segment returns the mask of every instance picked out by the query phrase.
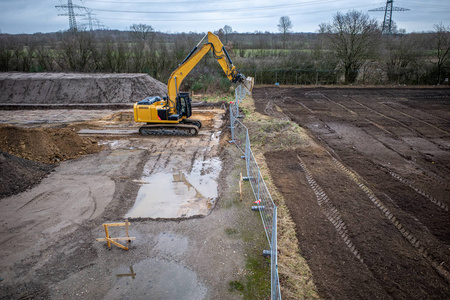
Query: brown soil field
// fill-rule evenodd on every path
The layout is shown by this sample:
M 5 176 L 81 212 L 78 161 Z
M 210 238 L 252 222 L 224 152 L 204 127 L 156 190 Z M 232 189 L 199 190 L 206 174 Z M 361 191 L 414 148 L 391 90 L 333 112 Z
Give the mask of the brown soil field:
M 450 180 L 450 88 L 316 88 L 260 87 L 252 91 L 256 109 L 259 113 L 296 123 L 306 131 L 312 141 L 294 149 L 288 148 L 265 152 L 265 158 L 275 185 L 284 197 L 296 227 L 301 254 L 308 262 L 321 297 L 325 299 L 446 299 L 450 294 Z

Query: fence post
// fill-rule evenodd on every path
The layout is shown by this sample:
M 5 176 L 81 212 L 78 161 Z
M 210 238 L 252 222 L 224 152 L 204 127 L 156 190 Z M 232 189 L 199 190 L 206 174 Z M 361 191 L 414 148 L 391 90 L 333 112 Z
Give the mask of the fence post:
M 246 146 L 245 153 L 246 161 L 247 177 L 250 178 L 249 166 L 250 158 L 250 143 L 248 129 L 246 129 Z
M 235 141 L 234 124 L 234 117 L 232 107 L 234 105 L 230 104 L 229 106 L 230 112 L 230 121 L 231 137 L 231 141 L 228 142 L 233 143 Z
M 261 175 L 259 171 L 259 167 L 257 167 L 257 180 L 258 178 L 257 185 L 257 200 L 261 199 L 260 198 L 260 179 Z

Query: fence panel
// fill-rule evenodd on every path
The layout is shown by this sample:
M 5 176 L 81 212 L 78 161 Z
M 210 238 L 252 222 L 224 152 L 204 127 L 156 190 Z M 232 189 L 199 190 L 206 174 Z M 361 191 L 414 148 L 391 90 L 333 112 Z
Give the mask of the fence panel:
M 230 104 L 230 118 L 232 141 L 244 155 L 246 162 L 247 178 L 252 188 L 257 205 L 255 206 L 260 213 L 266 236 L 268 240 L 270 248 L 271 264 L 271 299 L 281 300 L 281 296 L 278 271 L 277 256 L 277 208 L 274 203 L 269 191 L 261 174 L 261 172 L 251 149 L 249 135 L 247 127 L 236 118 L 239 118 L 239 105 L 244 98 L 247 91 L 240 85 L 235 89 L 236 101 Z
M 235 120 L 233 123 L 234 127 L 234 135 L 233 140 L 236 146 L 241 150 L 244 155 L 246 151 L 246 145 L 248 134 L 248 130 L 239 120 Z

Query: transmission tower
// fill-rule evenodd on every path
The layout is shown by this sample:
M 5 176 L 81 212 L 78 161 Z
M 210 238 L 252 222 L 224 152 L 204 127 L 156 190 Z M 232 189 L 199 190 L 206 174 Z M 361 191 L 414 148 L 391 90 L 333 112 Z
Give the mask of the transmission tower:
M 87 20 L 88 22 L 89 30 L 92 31 L 93 31 L 93 21 L 98 21 L 97 19 L 92 17 L 92 16 L 97 14 L 92 13 L 92 10 L 91 9 L 87 9 L 86 12 L 87 17 L 85 18 L 83 18 L 83 20 Z
M 393 6 L 393 0 L 387 0 L 386 2 L 386 6 L 368 10 L 371 11 L 385 11 L 384 19 L 383 23 L 382 32 L 386 34 L 392 34 L 392 15 L 393 11 L 410 11 L 410 9 L 399 7 L 397 7 Z
M 75 13 L 73 9 L 86 10 L 86 7 L 77 5 L 73 5 L 72 0 L 67 0 L 67 4 L 60 5 L 54 6 L 58 9 L 62 9 L 67 11 L 67 13 L 62 14 L 58 14 L 58 16 L 68 16 L 69 18 L 69 25 L 70 31 L 75 32 L 77 31 L 77 25 L 75 16 L 86 16 L 83 14 Z

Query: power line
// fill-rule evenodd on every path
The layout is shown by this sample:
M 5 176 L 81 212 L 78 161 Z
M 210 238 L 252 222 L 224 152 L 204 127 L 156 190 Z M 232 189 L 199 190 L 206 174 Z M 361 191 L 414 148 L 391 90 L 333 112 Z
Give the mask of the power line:
M 251 19 L 264 19 L 277 17 L 277 18 L 281 15 L 277 13 L 272 13 L 274 14 L 269 14 L 253 16 L 247 15 L 243 18 L 238 16 L 234 17 L 212 18 L 203 18 L 183 19 L 181 20 L 177 18 L 169 18 L 165 17 L 161 19 L 152 19 L 152 22 L 175 22 L 179 21 L 186 22 L 201 22 L 224 21 L 237 21 L 241 20 L 243 21 Z M 132 19 L 128 18 L 114 17 L 104 17 L 101 19 L 114 20 L 132 21 L 141 20 L 147 20 L 145 19 L 138 19 L 134 18 Z M 307 12 L 306 14 L 310 15 L 313 14 L 317 14 L 325 12 L 332 12 L 336 9 L 328 8 L 326 9 L 322 9 L 311 12 Z M 295 12 L 289 13 L 289 16 L 294 16 L 303 15 L 306 13 L 302 11 Z M 368 5 L 360 5 L 358 6 L 352 6 L 352 8 L 364 8 Z
M 240 8 L 220 9 L 201 10 L 185 11 L 154 11 L 132 10 L 118 10 L 110 9 L 94 8 L 93 10 L 97 11 L 119 13 L 126 13 L 149 14 L 187 14 L 210 13 L 239 12 L 245 11 L 266 10 L 270 10 L 288 8 L 293 8 L 312 5 L 332 3 L 335 2 L 340 2 L 335 0 L 321 0 L 317 1 L 312 1 L 300 3 L 288 4 L 280 5 L 282 4 L 274 5 Z
M 155 5 L 153 4 L 160 5 L 167 5 L 167 2 L 154 2 L 144 1 L 146 2 L 129 1 L 99 0 L 89 0 L 90 2 L 107 3 L 129 4 L 148 5 Z M 213 3 L 224 3 L 224 1 L 223 0 L 213 1 L 197 0 L 199 1 L 171 1 L 170 4 L 193 4 L 200 3 L 204 4 Z M 226 1 L 227 4 L 232 3 L 239 2 L 239 3 L 251 1 L 252 0 L 238 0 L 234 1 Z

